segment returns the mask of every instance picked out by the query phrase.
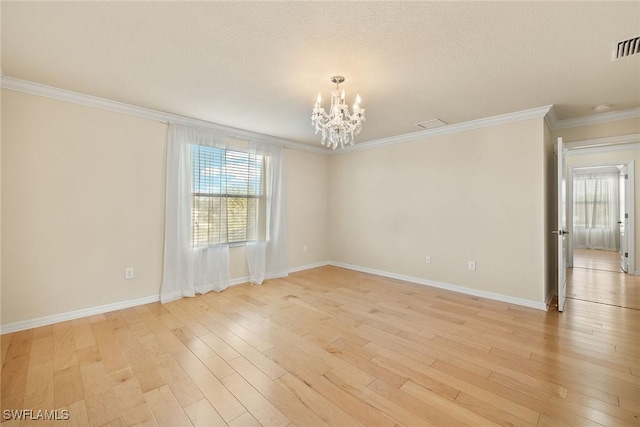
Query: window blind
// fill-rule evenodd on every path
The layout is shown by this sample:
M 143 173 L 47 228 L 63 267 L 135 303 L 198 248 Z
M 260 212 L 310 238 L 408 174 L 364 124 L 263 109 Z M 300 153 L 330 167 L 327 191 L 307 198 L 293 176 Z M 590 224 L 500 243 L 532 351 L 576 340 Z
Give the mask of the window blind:
M 258 216 L 263 190 L 263 178 L 264 160 L 262 156 L 244 152 L 197 145 L 191 145 L 193 173 L 192 184 L 191 243 L 192 247 L 202 247 L 233 243 L 239 243 L 256 240 L 259 232 L 259 220 Z

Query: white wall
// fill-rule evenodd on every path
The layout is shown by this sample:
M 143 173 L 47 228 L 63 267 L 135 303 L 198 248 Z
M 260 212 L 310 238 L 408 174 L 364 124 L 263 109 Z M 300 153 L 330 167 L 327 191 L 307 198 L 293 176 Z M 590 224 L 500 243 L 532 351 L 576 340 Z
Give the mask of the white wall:
M 2 272 L 2 325 L 158 294 L 161 282 L 163 250 L 165 173 L 167 125 L 154 121 L 9 90 L 2 90 L 2 156 L 1 160 L 2 210 L 1 214 Z M 326 206 L 327 156 L 287 149 L 286 154 L 286 183 L 288 191 L 289 243 L 289 266 L 293 267 L 327 261 L 327 227 Z M 244 248 L 232 248 L 231 273 L 234 278 L 247 276 Z M 135 267 L 135 279 L 124 280 L 125 267 Z M 303 242 L 310 248 L 305 254 L 300 251 Z
M 545 171 L 548 154 L 544 149 L 544 119 L 528 120 L 375 148 L 348 152 L 330 157 L 330 253 L 333 261 L 517 298 L 539 304 L 545 302 L 548 277 L 545 273 L 547 244 L 545 234 L 546 181 Z M 477 261 L 477 272 L 467 271 L 468 260 Z M 431 255 L 432 264 L 425 264 L 425 255 Z

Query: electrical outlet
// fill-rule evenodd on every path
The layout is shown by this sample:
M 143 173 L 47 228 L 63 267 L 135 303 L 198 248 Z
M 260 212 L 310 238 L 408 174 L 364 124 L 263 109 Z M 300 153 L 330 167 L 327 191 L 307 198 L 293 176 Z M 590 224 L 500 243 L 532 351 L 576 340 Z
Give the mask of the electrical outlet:
M 468 270 L 471 271 L 476 271 L 476 262 L 474 261 L 468 261 Z
M 308 252 L 308 248 L 306 244 L 302 246 L 302 252 Z
M 133 279 L 134 277 L 134 268 L 132 267 L 130 267 L 125 269 L 125 279 Z
M 430 264 L 431 262 L 431 257 L 427 255 L 425 258 L 425 262 L 426 264 Z

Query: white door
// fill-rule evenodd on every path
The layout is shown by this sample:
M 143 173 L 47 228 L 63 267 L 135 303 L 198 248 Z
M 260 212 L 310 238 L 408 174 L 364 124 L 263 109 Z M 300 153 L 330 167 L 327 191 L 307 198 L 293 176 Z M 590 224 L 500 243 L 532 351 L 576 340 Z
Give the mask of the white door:
M 620 267 L 626 274 L 628 271 L 628 231 L 629 229 L 628 224 L 629 220 L 626 200 L 627 198 L 628 165 L 624 165 L 621 171 L 619 183 L 619 195 L 620 205 L 619 214 L 620 218 L 618 219 L 620 238 Z
M 566 234 L 568 234 L 566 230 L 566 178 L 565 155 L 562 138 L 559 137 L 557 143 L 557 183 L 558 229 L 552 232 L 557 235 L 558 243 L 558 311 L 564 311 L 566 296 Z

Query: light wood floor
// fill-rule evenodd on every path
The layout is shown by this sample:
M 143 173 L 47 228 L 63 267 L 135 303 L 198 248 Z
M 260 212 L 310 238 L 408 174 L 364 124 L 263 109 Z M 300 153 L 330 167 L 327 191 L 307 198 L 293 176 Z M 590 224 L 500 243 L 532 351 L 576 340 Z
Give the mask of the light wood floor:
M 581 249 L 574 249 L 574 268 L 582 268 L 617 272 L 621 272 L 619 252 L 601 250 Z
M 638 426 L 640 410 L 640 311 L 570 299 L 564 313 L 539 311 L 332 267 L 325 267 L 266 282 L 262 287 L 245 285 L 164 305 L 152 304 L 2 336 L 2 409 L 67 409 L 71 420 L 48 423 L 56 426 L 70 425 L 251 426 L 395 426 L 515 425 L 520 426 Z M 8 420 L 1 426 L 26 425 L 47 426 L 45 420 L 24 424 Z
M 624 273 L 620 268 L 617 252 L 594 250 L 574 250 L 574 267 L 567 269 L 567 296 L 570 298 L 640 310 L 640 277 Z

